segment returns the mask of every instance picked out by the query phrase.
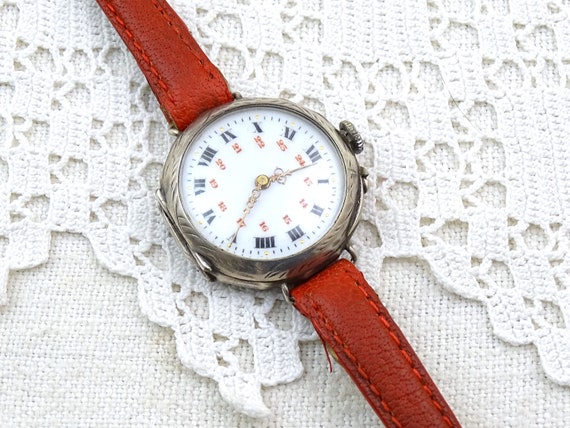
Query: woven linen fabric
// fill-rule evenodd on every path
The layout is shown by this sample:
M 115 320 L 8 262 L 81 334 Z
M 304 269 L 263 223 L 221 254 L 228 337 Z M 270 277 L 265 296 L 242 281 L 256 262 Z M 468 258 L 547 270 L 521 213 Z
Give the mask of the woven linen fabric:
M 408 338 L 464 427 L 530 426 L 563 427 L 570 425 L 570 102 L 570 5 L 564 1 L 513 0 L 447 1 L 252 0 L 215 1 L 170 0 L 205 51 L 226 77 L 232 89 L 246 96 L 288 98 L 327 116 L 333 123 L 350 118 L 368 142 L 359 158 L 371 175 L 361 222 L 353 240 L 359 266 Z M 157 104 L 136 64 L 93 0 L 0 0 L 0 415 L 0 426 L 300 426 L 374 426 L 378 419 L 337 364 L 330 374 L 326 356 L 310 325 L 284 301 L 280 291 L 255 292 L 206 281 L 182 255 L 161 221 L 154 198 L 160 170 L 172 141 Z

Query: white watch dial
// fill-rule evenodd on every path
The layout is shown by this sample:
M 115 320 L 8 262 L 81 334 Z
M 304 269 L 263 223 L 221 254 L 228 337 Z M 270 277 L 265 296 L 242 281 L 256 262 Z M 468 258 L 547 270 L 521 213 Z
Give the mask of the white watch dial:
M 236 109 L 205 126 L 195 137 L 185 153 L 180 170 L 179 182 L 182 205 L 195 228 L 205 239 L 220 249 L 247 259 L 278 259 L 296 254 L 315 244 L 332 226 L 341 210 L 344 198 L 346 180 L 343 163 L 338 150 L 323 130 L 304 117 L 283 109 L 262 106 Z

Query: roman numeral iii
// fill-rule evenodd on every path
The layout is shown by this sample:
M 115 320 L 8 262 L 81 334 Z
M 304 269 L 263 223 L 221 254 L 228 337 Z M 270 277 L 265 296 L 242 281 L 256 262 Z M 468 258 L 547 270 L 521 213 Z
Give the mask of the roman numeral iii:
M 307 154 L 312 162 L 314 163 L 323 158 L 321 156 L 320 154 L 314 145 L 311 145 L 306 151 Z

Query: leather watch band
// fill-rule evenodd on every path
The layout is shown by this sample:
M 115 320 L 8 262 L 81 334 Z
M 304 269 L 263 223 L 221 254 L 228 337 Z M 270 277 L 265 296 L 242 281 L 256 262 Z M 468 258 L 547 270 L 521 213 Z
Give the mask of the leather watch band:
M 349 261 L 341 259 L 303 284 L 292 289 L 291 294 L 295 307 L 310 319 L 319 335 L 351 377 L 385 425 L 389 427 L 460 427 L 459 423 L 403 334 L 359 270 Z
M 295 307 L 311 320 L 321 338 L 328 345 L 387 427 L 459 427 L 459 423 L 400 330 L 358 270 L 348 261 L 340 260 L 291 292 Z M 223 76 L 202 51 L 183 22 L 164 0 L 96 0 L 134 56 L 155 94 L 168 121 L 182 131 L 203 112 L 232 101 L 233 97 Z
M 207 57 L 196 42 L 183 22 L 164 0 L 137 1 L 129 0 L 96 0 L 133 55 L 157 98 L 168 121 L 182 131 L 204 111 L 231 101 L 233 97 L 223 76 Z

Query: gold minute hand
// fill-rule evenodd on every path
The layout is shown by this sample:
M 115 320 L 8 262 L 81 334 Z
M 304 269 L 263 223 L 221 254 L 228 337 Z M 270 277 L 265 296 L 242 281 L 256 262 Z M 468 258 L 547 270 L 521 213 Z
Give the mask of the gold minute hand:
M 255 187 L 252 191 L 244 209 L 241 217 L 237 220 L 238 226 L 235 232 L 231 237 L 227 246 L 230 247 L 236 242 L 237 236 L 241 228 L 245 226 L 245 219 L 252 209 L 259 198 L 261 194 L 261 190 L 266 189 L 271 183 L 270 177 L 262 174 L 256 177 L 255 182 Z

